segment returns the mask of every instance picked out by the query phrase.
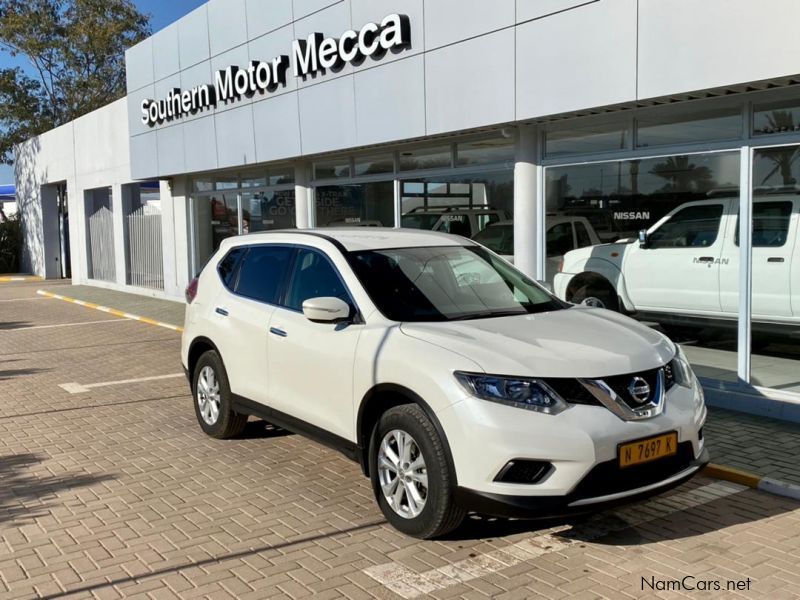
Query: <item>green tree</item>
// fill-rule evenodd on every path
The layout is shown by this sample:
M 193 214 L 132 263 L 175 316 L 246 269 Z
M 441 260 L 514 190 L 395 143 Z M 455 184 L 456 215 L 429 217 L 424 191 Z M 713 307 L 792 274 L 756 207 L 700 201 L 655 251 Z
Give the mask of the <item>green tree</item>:
M 13 145 L 83 115 L 123 96 L 125 92 L 124 51 L 149 35 L 149 16 L 140 13 L 130 0 L 0 0 L 0 50 L 14 57 L 26 57 L 31 66 L 27 73 L 18 67 L 0 69 L 0 161 L 10 163 L 13 158 Z

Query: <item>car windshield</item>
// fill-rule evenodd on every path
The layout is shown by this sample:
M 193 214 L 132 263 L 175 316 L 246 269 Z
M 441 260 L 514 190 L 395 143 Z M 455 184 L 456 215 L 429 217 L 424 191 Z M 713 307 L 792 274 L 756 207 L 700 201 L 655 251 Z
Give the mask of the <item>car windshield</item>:
M 391 320 L 405 322 L 465 320 L 527 314 L 562 309 L 570 306 L 557 299 L 506 262 L 478 246 L 441 246 L 362 251 L 351 253 L 354 271 L 369 295 L 383 314 Z

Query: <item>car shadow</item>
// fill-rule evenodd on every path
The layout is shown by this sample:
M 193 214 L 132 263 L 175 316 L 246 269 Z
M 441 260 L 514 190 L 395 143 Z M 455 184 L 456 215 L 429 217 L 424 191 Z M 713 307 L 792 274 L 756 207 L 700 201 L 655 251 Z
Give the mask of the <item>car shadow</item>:
M 25 369 L 18 369 L 0 370 L 0 381 L 2 381 L 17 377 L 29 375 L 34 375 L 40 373 L 49 371 L 51 369 L 30 368 Z
M 26 453 L 0 456 L 0 528 L 4 523 L 11 522 L 17 527 L 30 522 L 37 518 L 49 515 L 52 502 L 56 500 L 59 493 L 77 488 L 86 487 L 115 479 L 113 475 L 92 475 L 83 473 L 54 475 L 35 468 L 47 458 L 37 454 Z
M 266 421 L 251 418 L 246 425 L 244 431 L 237 437 L 240 439 L 263 439 L 278 438 L 295 434 Z
M 454 541 L 463 541 L 511 536 L 523 534 L 535 534 L 552 533 L 552 528 L 558 528 L 555 537 L 570 541 L 619 546 L 633 546 L 664 541 L 685 539 L 724 529 L 733 526 L 767 519 L 799 509 L 800 503 L 790 499 L 768 496 L 769 502 L 760 502 L 752 497 L 744 500 L 742 494 L 765 494 L 760 492 L 747 489 L 693 507 L 675 510 L 664 515 L 630 521 L 613 509 L 596 513 L 538 520 L 506 519 L 470 514 L 461 526 L 443 539 Z M 642 516 L 647 515 L 648 503 L 656 502 L 660 498 L 668 500 L 669 496 L 662 496 L 628 505 L 627 515 L 637 514 L 637 508 L 642 508 Z M 682 487 L 677 490 L 689 491 L 692 487 Z
M 22 321 L 9 321 L 7 322 L 0 322 L 0 330 L 13 330 L 24 329 L 32 327 L 34 325 L 30 322 Z

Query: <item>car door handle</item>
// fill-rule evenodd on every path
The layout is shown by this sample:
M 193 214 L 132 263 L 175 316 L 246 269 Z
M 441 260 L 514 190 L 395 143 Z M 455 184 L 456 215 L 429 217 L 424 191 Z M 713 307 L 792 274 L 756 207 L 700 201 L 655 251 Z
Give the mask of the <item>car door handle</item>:
M 698 262 L 705 263 L 713 263 L 714 261 L 714 257 L 703 256 L 698 258 Z
M 766 260 L 771 263 L 781 263 L 785 262 L 785 258 L 783 257 L 770 257 Z
M 277 336 L 285 338 L 288 337 L 288 333 L 281 329 L 273 327 L 270 328 L 270 333 Z
M 227 309 L 221 307 L 217 307 L 215 310 L 216 313 L 220 315 L 225 317 L 229 316 L 229 313 Z

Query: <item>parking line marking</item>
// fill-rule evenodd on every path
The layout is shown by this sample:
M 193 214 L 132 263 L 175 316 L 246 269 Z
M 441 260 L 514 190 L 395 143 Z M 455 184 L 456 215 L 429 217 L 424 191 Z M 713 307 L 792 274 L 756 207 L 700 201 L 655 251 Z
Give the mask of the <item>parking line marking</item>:
M 557 527 L 544 534 L 525 539 L 503 548 L 421 573 L 417 573 L 397 562 L 376 565 L 363 570 L 365 574 L 405 599 L 409 600 L 497 572 L 543 555 L 564 550 L 569 546 L 599 538 L 610 533 L 639 525 L 678 512 L 699 506 L 750 489 L 745 486 L 724 481 L 715 482 L 684 492 L 616 510 L 610 513 L 597 515 L 585 523 L 573 528 L 567 525 Z M 581 536 L 572 536 L 569 531 L 580 530 Z
M 71 394 L 88 393 L 91 389 L 96 388 L 127 384 L 143 382 L 163 380 L 181 377 L 185 377 L 185 373 L 176 373 L 167 375 L 155 376 L 131 379 L 103 382 L 88 384 L 82 384 L 74 382 L 59 384 L 59 387 Z
M 108 307 L 85 301 L 41 290 L 37 290 L 37 294 L 44 297 L 61 300 L 85 307 L 100 311 L 120 317 L 168 329 L 177 332 L 182 332 L 183 328 L 178 326 L 133 314 Z
M 45 329 L 69 327 L 87 325 L 91 325 L 111 323 L 117 323 L 129 321 L 132 319 L 120 318 L 118 319 L 109 319 L 93 321 L 70 323 L 65 323 L 24 327 L 20 327 L 7 329 L 4 331 L 27 331 L 41 329 Z
M 44 300 L 48 298 L 40 297 L 27 297 L 25 298 L 20 298 L 4 299 L 0 300 L 0 303 L 18 302 L 27 301 L 40 300 Z

